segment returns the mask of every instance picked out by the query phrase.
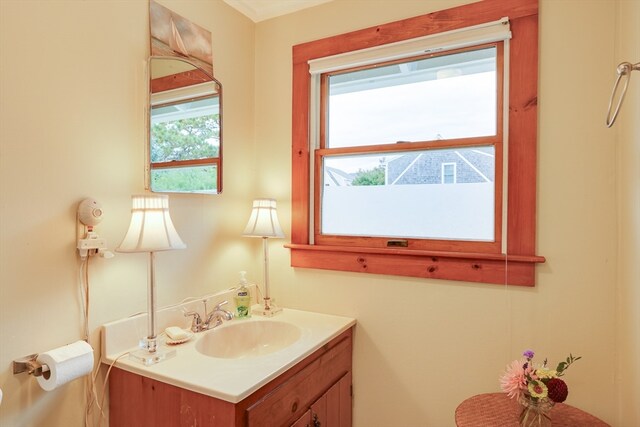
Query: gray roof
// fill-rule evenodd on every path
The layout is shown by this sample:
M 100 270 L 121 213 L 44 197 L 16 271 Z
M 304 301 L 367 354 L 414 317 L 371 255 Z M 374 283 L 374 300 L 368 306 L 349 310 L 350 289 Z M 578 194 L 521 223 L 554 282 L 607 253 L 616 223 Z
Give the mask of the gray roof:
M 355 176 L 355 174 L 345 172 L 339 169 L 331 167 L 326 167 L 324 180 L 325 185 L 336 186 L 346 186 L 350 185 Z
M 447 149 L 440 149 L 408 153 L 388 162 L 387 169 L 387 185 L 417 184 L 440 184 L 442 180 L 442 163 L 454 163 L 456 167 L 456 183 L 471 183 L 490 182 L 494 181 L 495 165 L 495 155 L 485 147 L 473 148 Z

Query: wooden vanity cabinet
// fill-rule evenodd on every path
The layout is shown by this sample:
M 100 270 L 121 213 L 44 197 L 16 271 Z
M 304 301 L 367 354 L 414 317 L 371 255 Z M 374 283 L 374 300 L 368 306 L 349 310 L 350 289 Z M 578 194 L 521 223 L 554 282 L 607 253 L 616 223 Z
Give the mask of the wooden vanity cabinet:
M 235 404 L 171 385 L 113 367 L 109 382 L 110 397 L 109 414 L 111 427 L 143 427 L 147 426 L 172 427 L 202 426 L 229 427 L 352 427 L 352 343 L 353 327 L 343 333 L 285 372 L 240 402 Z
M 312 404 L 310 409 L 290 427 L 330 427 L 334 426 L 338 427 L 347 426 L 351 426 L 351 406 L 352 402 L 351 397 L 351 372 L 343 377 L 315 402 Z

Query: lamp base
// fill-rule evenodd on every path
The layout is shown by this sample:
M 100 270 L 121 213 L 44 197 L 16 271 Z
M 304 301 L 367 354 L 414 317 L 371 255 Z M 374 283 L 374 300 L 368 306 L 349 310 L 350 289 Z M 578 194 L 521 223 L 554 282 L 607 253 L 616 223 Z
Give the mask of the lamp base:
M 147 338 L 142 338 L 139 343 L 140 349 L 129 353 L 129 358 L 147 366 L 153 365 L 173 357 L 177 354 L 175 349 L 165 347 L 162 343 L 158 343 L 155 338 L 151 339 Z

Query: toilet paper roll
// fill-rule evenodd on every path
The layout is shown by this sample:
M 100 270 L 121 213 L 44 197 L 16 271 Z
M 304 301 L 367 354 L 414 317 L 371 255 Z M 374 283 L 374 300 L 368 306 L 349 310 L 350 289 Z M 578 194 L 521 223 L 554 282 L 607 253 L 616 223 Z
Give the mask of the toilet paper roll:
M 42 353 L 37 357 L 37 361 L 42 364 L 48 366 L 49 372 L 43 372 L 43 376 L 38 376 L 37 381 L 43 390 L 50 391 L 70 381 L 88 374 L 92 372 L 94 360 L 93 348 L 86 341 L 77 341 L 77 342 Z

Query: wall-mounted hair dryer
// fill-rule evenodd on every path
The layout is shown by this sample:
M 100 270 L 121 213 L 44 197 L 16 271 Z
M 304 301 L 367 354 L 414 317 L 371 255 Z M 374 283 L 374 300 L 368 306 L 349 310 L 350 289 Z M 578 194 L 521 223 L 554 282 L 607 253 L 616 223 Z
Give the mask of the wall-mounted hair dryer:
M 78 241 L 77 247 L 80 256 L 83 260 L 90 256 L 98 254 L 105 258 L 111 258 L 115 255 L 107 249 L 106 239 L 100 237 L 93 231 L 93 227 L 102 221 L 104 212 L 100 203 L 96 200 L 92 198 L 86 198 L 79 203 L 77 214 L 77 219 L 79 223 L 85 226 L 84 234 Z

